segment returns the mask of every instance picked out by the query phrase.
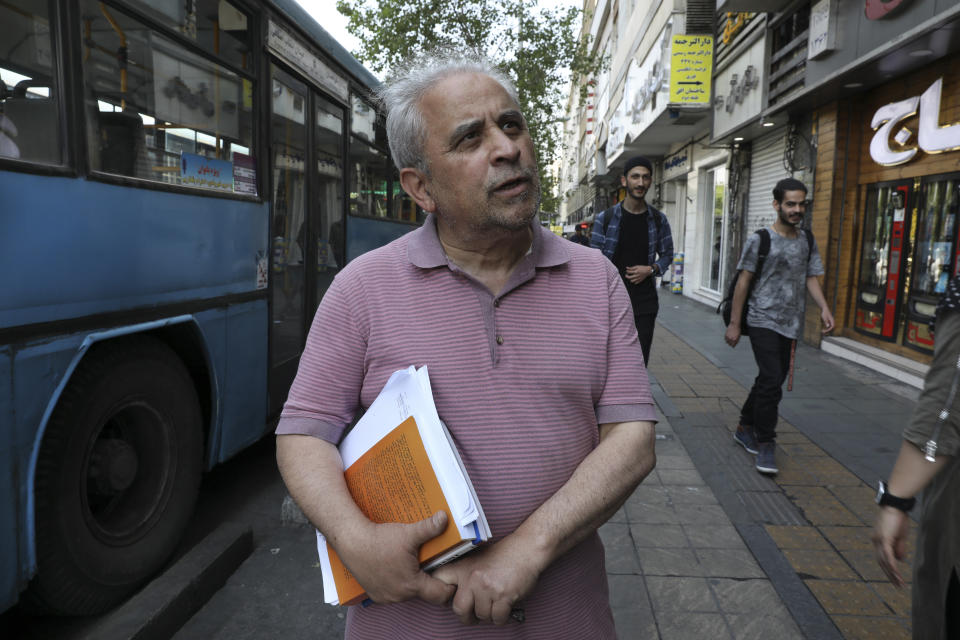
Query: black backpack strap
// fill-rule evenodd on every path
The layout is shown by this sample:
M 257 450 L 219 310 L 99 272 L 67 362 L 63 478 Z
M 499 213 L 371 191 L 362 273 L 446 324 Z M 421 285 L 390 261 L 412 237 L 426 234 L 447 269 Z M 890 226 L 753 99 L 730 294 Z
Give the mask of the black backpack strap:
M 814 237 L 812 231 L 809 229 L 804 229 L 805 234 L 807 239 L 808 247 L 808 264 L 812 256 L 812 251 L 814 247 Z
M 769 230 L 766 228 L 760 228 L 755 233 L 760 236 L 760 246 L 758 252 L 758 259 L 755 273 L 754 274 L 754 281 L 758 277 L 762 269 L 764 263 L 770 251 L 771 241 Z

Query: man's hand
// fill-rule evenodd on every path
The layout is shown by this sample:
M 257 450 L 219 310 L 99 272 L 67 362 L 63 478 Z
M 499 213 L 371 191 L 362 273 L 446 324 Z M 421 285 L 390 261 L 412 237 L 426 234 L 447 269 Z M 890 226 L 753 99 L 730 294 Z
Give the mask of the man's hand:
M 417 597 L 433 604 L 444 604 L 453 596 L 455 588 L 425 573 L 420 568 L 418 554 L 422 544 L 442 533 L 446 525 L 446 514 L 440 510 L 430 518 L 411 524 L 373 524 L 365 534 L 339 544 L 337 551 L 346 566 L 364 588 L 371 599 L 378 603 L 401 602 Z
M 834 326 L 834 318 L 828 308 L 824 307 L 821 311 L 821 319 L 824 325 L 822 331 L 823 334 L 826 334 L 833 330 Z
M 890 581 L 897 587 L 902 587 L 904 582 L 899 570 L 898 561 L 903 560 L 906 553 L 906 543 L 908 532 L 908 517 L 906 513 L 898 509 L 888 506 L 880 508 L 872 536 L 877 561 Z
M 729 346 L 734 347 L 737 345 L 741 336 L 741 330 L 739 326 L 731 322 L 727 327 L 725 334 L 725 341 Z
M 532 559 L 532 554 L 521 552 L 520 545 L 513 545 L 508 537 L 485 548 L 473 552 L 435 570 L 432 576 L 457 587 L 452 603 L 453 610 L 463 624 L 473 624 L 479 621 L 501 625 L 510 621 L 512 608 L 533 589 L 542 570 Z
M 649 277 L 650 277 L 653 272 L 653 267 L 649 265 L 635 265 L 626 267 L 625 273 L 627 280 L 634 284 L 639 284 Z

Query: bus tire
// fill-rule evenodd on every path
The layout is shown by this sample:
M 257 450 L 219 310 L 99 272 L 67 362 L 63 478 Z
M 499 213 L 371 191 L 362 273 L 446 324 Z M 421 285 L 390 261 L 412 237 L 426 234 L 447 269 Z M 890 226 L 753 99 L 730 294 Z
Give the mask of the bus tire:
M 162 567 L 173 553 L 194 510 L 202 471 L 203 440 L 201 411 L 191 376 L 178 356 L 160 340 L 150 336 L 137 336 L 96 345 L 77 367 L 50 418 L 39 453 L 35 481 L 37 572 L 22 599 L 29 609 L 62 615 L 88 615 L 102 612 L 124 600 Z

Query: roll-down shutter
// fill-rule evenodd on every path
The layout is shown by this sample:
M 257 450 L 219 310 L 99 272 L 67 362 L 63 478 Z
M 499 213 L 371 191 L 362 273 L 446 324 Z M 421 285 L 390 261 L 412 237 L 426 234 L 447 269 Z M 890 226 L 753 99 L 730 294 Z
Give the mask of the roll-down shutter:
M 785 141 L 784 132 L 780 131 L 757 139 L 753 142 L 748 205 L 746 215 L 746 233 L 752 233 L 759 228 L 771 225 L 776 215 L 772 205 L 773 197 L 772 190 L 778 181 L 791 176 L 784 167 L 783 156 Z

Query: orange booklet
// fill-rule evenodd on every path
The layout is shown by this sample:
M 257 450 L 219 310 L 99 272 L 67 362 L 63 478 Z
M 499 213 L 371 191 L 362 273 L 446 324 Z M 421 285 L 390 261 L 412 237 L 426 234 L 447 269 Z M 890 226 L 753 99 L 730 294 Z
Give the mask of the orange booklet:
M 463 529 L 456 524 L 426 450 L 414 417 L 410 416 L 375 444 L 345 470 L 345 479 L 353 499 L 370 520 L 379 523 L 393 522 L 412 523 L 426 518 L 440 510 L 447 512 L 447 525 L 444 533 L 421 546 L 419 557 L 422 566 L 429 569 L 438 564 L 431 562 L 441 557 L 444 562 L 470 549 L 478 542 L 471 528 Z M 365 591 L 341 561 L 333 548 L 326 542 L 327 552 L 339 602 L 342 606 L 357 604 L 365 598 Z

